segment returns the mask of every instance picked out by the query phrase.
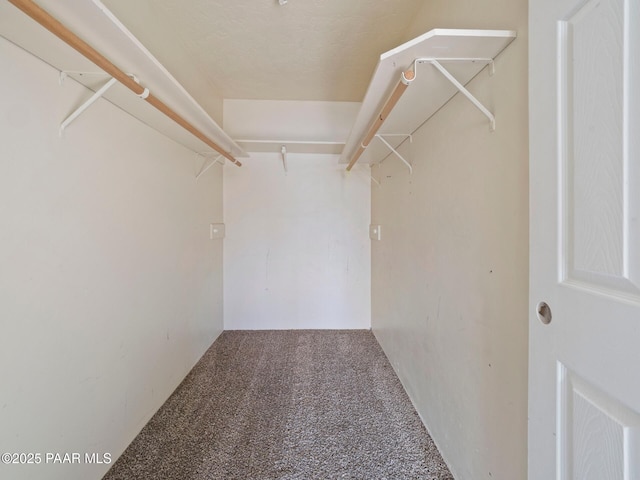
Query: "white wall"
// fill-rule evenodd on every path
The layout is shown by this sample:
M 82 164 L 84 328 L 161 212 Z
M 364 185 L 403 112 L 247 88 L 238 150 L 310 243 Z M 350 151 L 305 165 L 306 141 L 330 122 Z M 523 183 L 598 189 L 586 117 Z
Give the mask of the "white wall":
M 110 453 L 117 458 L 222 330 L 222 243 L 208 240 L 208 223 L 222 221 L 222 172 L 218 166 L 195 182 L 195 155 L 104 101 L 98 101 L 58 138 L 58 125 L 89 93 L 71 80 L 58 85 L 58 72 L 0 37 L 0 303 L 0 452 L 49 452 Z M 109 465 L 0 465 L 0 479 L 100 479 Z
M 288 174 L 284 171 L 280 154 L 253 154 L 243 168 L 226 168 L 224 174 L 224 205 L 226 229 L 224 260 L 225 281 L 224 288 L 224 307 L 225 329 L 358 329 L 370 327 L 370 242 L 368 238 L 368 227 L 370 215 L 370 182 L 364 171 L 355 171 L 346 176 L 335 155 L 295 154 L 288 155 Z
M 350 132 L 361 105 L 359 102 L 296 101 L 253 100 L 236 99 L 225 99 L 223 103 L 224 107 L 224 130 L 235 139 L 263 140 L 270 139 L 289 141 L 306 141 L 345 142 Z
M 199 104 L 218 124 L 222 125 L 223 109 L 223 98 L 219 95 L 216 85 L 211 84 L 198 63 L 193 60 L 185 51 L 182 40 L 176 31 L 175 25 L 167 24 L 164 16 L 157 13 L 163 6 L 153 0 L 137 0 L 133 3 L 129 0 L 102 0 L 108 9 L 120 20 L 153 55 L 164 66 L 172 65 L 171 75 L 194 97 L 200 92 L 206 92 L 208 95 L 199 95 Z
M 490 133 L 486 120 L 463 96 L 458 95 L 426 123 L 414 136 L 414 142 L 401 150 L 413 164 L 413 176 L 397 159 L 391 158 L 373 172 L 383 185 L 372 188 L 372 223 L 382 224 L 382 240 L 372 244 L 372 328 L 457 480 L 518 480 L 526 478 L 527 382 L 528 206 L 527 79 L 527 2 L 522 0 L 436 0 L 426 3 L 411 30 L 411 38 L 436 27 L 517 29 L 519 37 L 497 60 L 495 76 L 482 72 L 469 87 L 496 115 L 497 131 Z

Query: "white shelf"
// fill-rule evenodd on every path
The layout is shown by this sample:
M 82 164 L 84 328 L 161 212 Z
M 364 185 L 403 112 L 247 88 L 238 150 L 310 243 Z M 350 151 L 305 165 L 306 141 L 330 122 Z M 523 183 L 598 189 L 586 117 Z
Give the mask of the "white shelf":
M 340 159 L 340 163 L 346 164 L 358 148 L 374 118 L 380 111 L 389 95 L 400 79 L 402 72 L 408 70 L 417 58 L 444 59 L 494 58 L 516 38 L 516 32 L 507 30 L 467 30 L 435 29 L 381 55 L 379 61 Z M 417 68 L 417 75 L 377 133 L 383 136 L 391 134 L 412 134 L 456 94 L 459 90 L 432 65 L 420 64 Z M 456 61 L 442 60 L 442 65 L 464 86 L 486 66 L 487 62 Z M 380 162 L 390 154 L 390 150 L 378 139 L 374 138 L 358 161 L 371 164 Z M 487 122 L 486 118 L 469 103 L 470 115 L 477 115 L 478 122 Z M 385 137 L 394 148 L 404 141 L 406 137 Z
M 308 140 L 310 141 L 291 140 L 249 140 L 237 139 L 236 142 L 248 152 L 281 152 L 281 147 L 285 146 L 288 153 L 305 153 L 328 154 L 340 154 L 344 148 L 345 142 L 318 141 Z
M 359 102 L 302 101 L 252 100 L 242 99 L 224 99 L 224 129 L 248 152 L 280 152 L 283 145 L 289 153 L 311 153 L 339 155 L 343 149 L 348 135 L 360 107 Z
M 220 127 L 157 60 L 111 13 L 99 0 L 38 0 L 38 4 L 68 28 L 102 54 L 123 71 L 135 75 L 142 85 L 209 138 L 236 157 L 247 157 L 246 152 L 225 133 Z M 71 73 L 70 76 L 95 92 L 110 78 L 91 62 L 8 2 L 2 1 L 0 5 L 0 35 L 46 62 L 62 72 L 91 72 L 97 75 Z M 195 152 L 211 151 L 210 147 L 165 116 L 125 87 L 117 83 L 102 97 L 146 124 Z M 67 134 L 72 135 L 73 125 L 69 125 Z M 70 112 L 79 105 L 69 105 Z

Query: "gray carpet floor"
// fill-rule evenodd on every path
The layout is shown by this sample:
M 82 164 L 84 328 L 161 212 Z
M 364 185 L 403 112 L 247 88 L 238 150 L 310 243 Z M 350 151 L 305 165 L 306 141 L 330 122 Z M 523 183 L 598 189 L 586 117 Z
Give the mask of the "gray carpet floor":
M 171 480 L 362 479 L 453 479 L 374 336 L 370 331 L 303 331 L 226 331 L 217 340 L 103 478 L 107 480 Z

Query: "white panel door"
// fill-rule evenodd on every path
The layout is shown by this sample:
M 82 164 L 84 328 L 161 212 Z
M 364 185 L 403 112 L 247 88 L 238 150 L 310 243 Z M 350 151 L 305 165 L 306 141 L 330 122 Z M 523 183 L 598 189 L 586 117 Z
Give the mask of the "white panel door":
M 530 193 L 531 227 L 529 429 L 529 480 L 640 480 L 640 0 L 534 0 L 530 2 Z

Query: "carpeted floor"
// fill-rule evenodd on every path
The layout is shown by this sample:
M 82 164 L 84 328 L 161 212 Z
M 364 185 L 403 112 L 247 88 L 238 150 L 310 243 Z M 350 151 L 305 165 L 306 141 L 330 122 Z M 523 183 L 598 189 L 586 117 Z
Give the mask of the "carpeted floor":
M 372 333 L 368 331 L 303 331 L 227 331 L 222 334 L 105 476 L 105 480 L 171 480 L 362 479 L 453 479 Z

